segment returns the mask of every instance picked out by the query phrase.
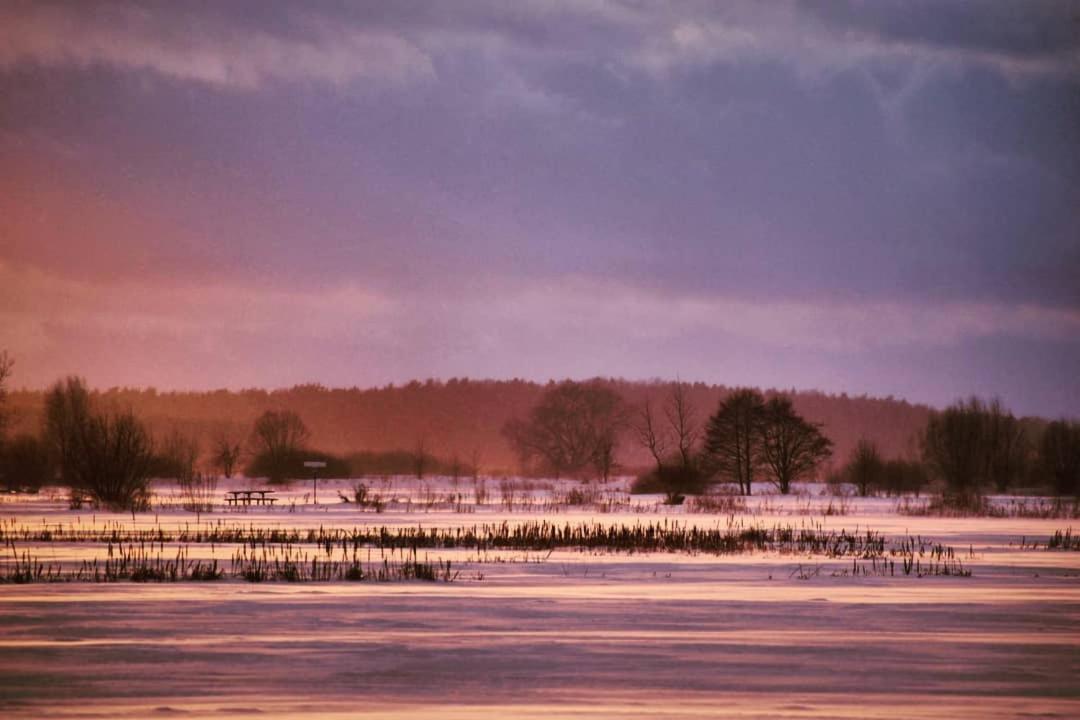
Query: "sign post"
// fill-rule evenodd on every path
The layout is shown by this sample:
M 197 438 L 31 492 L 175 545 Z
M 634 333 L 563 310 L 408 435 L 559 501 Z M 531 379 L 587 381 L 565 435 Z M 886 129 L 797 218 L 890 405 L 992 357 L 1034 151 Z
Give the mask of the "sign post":
M 322 461 L 304 461 L 304 467 L 312 469 L 313 475 L 313 504 L 317 504 L 317 472 L 319 468 L 326 468 L 326 462 Z

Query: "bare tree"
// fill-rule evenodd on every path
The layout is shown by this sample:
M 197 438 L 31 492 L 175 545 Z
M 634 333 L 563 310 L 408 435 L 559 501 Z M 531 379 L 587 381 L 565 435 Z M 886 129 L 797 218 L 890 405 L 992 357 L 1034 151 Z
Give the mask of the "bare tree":
M 182 483 L 188 481 L 195 475 L 200 451 L 198 439 L 193 435 L 184 433 L 178 428 L 174 427 L 161 442 L 161 450 L 159 454 L 161 468 L 164 477 L 170 478 Z
M 656 471 L 658 475 L 662 475 L 664 471 L 664 462 L 667 451 L 666 434 L 655 417 L 650 400 L 646 400 L 639 413 L 637 421 L 634 425 L 634 429 L 640 444 L 648 450 L 656 464 Z
M 227 429 L 221 428 L 216 432 L 212 442 L 212 464 L 227 478 L 231 478 L 242 456 L 242 444 L 238 436 Z
M 979 494 L 985 471 L 985 426 L 986 412 L 985 405 L 975 396 L 966 401 L 961 401 L 930 417 L 923 438 L 923 459 L 944 480 L 949 491 L 957 496 L 967 497 Z
M 43 435 L 53 466 L 59 470 L 61 483 L 76 488 L 80 482 L 79 473 L 82 434 L 90 418 L 90 396 L 83 380 L 73 375 L 53 384 L 46 393 Z
M 819 426 L 805 420 L 794 411 L 791 400 L 785 397 L 773 397 L 765 406 L 760 430 L 762 459 L 773 475 L 773 480 L 782 494 L 789 494 L 792 483 L 815 472 L 820 465 L 832 455 L 832 442 L 822 434 Z
M 845 473 L 849 482 L 855 485 L 861 497 L 866 497 L 873 488 L 880 487 L 883 482 L 885 466 L 877 447 L 872 441 L 863 438 L 859 440 L 856 446 L 852 451 Z
M 78 378 L 70 377 L 53 385 L 46 395 L 45 438 L 60 466 L 64 482 L 75 492 L 87 494 L 96 504 L 115 509 L 137 510 L 149 507 L 149 478 L 153 463 L 152 441 L 143 424 L 130 412 L 108 415 L 91 412 L 86 385 Z
M 251 441 L 257 463 L 264 468 L 272 481 L 282 481 L 288 471 L 289 462 L 305 447 L 309 437 L 309 432 L 301 419 L 295 412 L 287 410 L 276 411 L 268 410 L 257 419 L 253 429 Z
M 1028 453 L 1028 443 L 1022 426 L 1012 413 L 1002 407 L 1001 399 L 993 398 L 986 409 L 983 430 L 983 475 L 996 491 L 1003 492 L 1023 473 Z
M 712 470 L 718 475 L 737 483 L 743 494 L 751 495 L 753 478 L 761 463 L 761 426 L 764 418 L 765 404 L 761 393 L 754 389 L 747 388 L 734 391 L 723 401 L 715 414 L 710 417 L 706 427 L 705 449 Z
M 672 432 L 679 454 L 681 464 L 684 469 L 692 468 L 694 461 L 694 447 L 698 440 L 701 428 L 696 418 L 696 411 L 689 398 L 686 384 L 678 381 L 673 386 L 664 413 Z
M 655 483 L 665 492 L 669 503 L 680 503 L 686 493 L 699 492 L 704 488 L 704 479 L 695 449 L 701 434 L 701 427 L 696 418 L 696 411 L 689 398 L 686 384 L 676 381 L 671 387 L 660 414 L 654 412 L 651 402 L 647 399 L 637 416 L 634 428 L 638 442 L 649 451 L 656 465 L 654 476 Z
M 567 381 L 550 387 L 526 420 L 516 419 L 505 424 L 503 432 L 518 455 L 523 467 L 538 463 L 543 471 L 552 473 L 555 477 L 582 472 L 589 467 L 596 469 L 603 456 L 614 458 L 616 446 L 626 419 L 621 399 L 613 390 L 596 381 L 585 383 Z

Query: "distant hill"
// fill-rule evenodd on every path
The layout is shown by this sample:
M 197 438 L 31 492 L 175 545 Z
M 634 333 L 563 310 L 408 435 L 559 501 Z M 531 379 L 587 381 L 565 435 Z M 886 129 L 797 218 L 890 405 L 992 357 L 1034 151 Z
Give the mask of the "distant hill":
M 286 408 L 298 412 L 311 431 L 313 447 L 335 453 L 369 450 L 413 449 L 422 434 L 426 439 L 428 451 L 446 459 L 457 453 L 464 460 L 478 448 L 484 469 L 512 471 L 517 463 L 500 430 L 508 419 L 525 416 L 542 395 L 547 385 L 521 380 L 480 380 L 452 379 L 446 382 L 433 380 L 367 389 L 303 385 L 283 390 L 180 392 L 115 388 L 94 393 L 102 406 L 133 410 L 159 434 L 176 427 L 203 435 L 205 447 L 211 434 L 224 427 L 245 437 L 255 417 L 267 409 Z M 793 397 L 796 409 L 811 421 L 820 422 L 836 446 L 835 461 L 842 462 L 861 437 L 876 441 L 885 456 L 900 456 L 915 451 L 914 437 L 924 428 L 931 409 L 896 399 L 824 394 L 819 391 L 766 391 L 766 395 L 782 392 Z M 12 391 L 8 405 L 15 413 L 12 432 L 33 431 L 40 427 L 43 391 Z M 602 379 L 633 405 L 641 405 L 648 397 L 660 403 L 669 391 L 671 382 L 637 382 Z M 693 383 L 689 394 L 702 423 L 732 387 Z M 649 457 L 627 437 L 620 448 L 619 460 L 628 470 L 649 465 Z

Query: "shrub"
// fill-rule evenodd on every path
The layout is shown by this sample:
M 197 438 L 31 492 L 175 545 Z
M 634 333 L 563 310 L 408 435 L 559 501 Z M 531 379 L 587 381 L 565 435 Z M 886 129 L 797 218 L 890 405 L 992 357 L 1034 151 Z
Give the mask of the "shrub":
M 669 504 L 681 504 L 687 495 L 701 495 L 709 485 L 709 479 L 696 467 L 684 467 L 680 465 L 670 466 L 665 465 L 661 468 L 653 470 L 636 478 L 631 485 L 630 492 L 634 494 L 644 494 L 663 493 L 666 497 L 665 501 Z
M 0 482 L 5 490 L 17 491 L 22 490 L 35 491 L 49 482 L 52 470 L 46 446 L 38 437 L 24 434 L 16 437 L 5 445 L 0 456 Z
M 848 479 L 857 489 L 860 496 L 865 498 L 873 490 L 881 487 L 883 483 L 884 465 L 876 445 L 869 440 L 861 439 L 853 450 L 844 472 Z
M 913 493 L 917 498 L 929 483 L 929 477 L 925 466 L 920 462 L 908 460 L 894 459 L 884 463 L 881 475 L 882 487 L 888 495 L 897 495 Z
M 318 469 L 318 475 L 323 478 L 352 478 L 351 465 L 341 458 L 324 452 L 306 450 L 295 450 L 288 453 L 275 453 L 263 452 L 255 456 L 246 470 L 248 477 L 266 477 L 272 482 L 282 482 L 292 479 L 303 479 L 312 477 L 312 469 L 304 466 L 305 461 L 321 461 L 326 463 L 326 467 Z

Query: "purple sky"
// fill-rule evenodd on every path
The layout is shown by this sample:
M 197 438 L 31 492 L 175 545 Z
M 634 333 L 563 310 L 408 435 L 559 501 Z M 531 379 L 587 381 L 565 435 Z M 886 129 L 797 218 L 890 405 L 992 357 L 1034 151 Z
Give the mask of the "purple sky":
M 1080 10 L 1074 2 L 886 3 L 397 2 L 391 3 L 23 3 L 0 3 L 0 344 L 16 357 L 15 384 L 38 388 L 71 371 L 98 385 L 154 385 L 160 388 L 280 386 L 308 381 L 363 386 L 425 377 L 660 377 L 898 396 L 939 405 L 966 394 L 1000 395 L 1019 414 L 1080 415 Z

